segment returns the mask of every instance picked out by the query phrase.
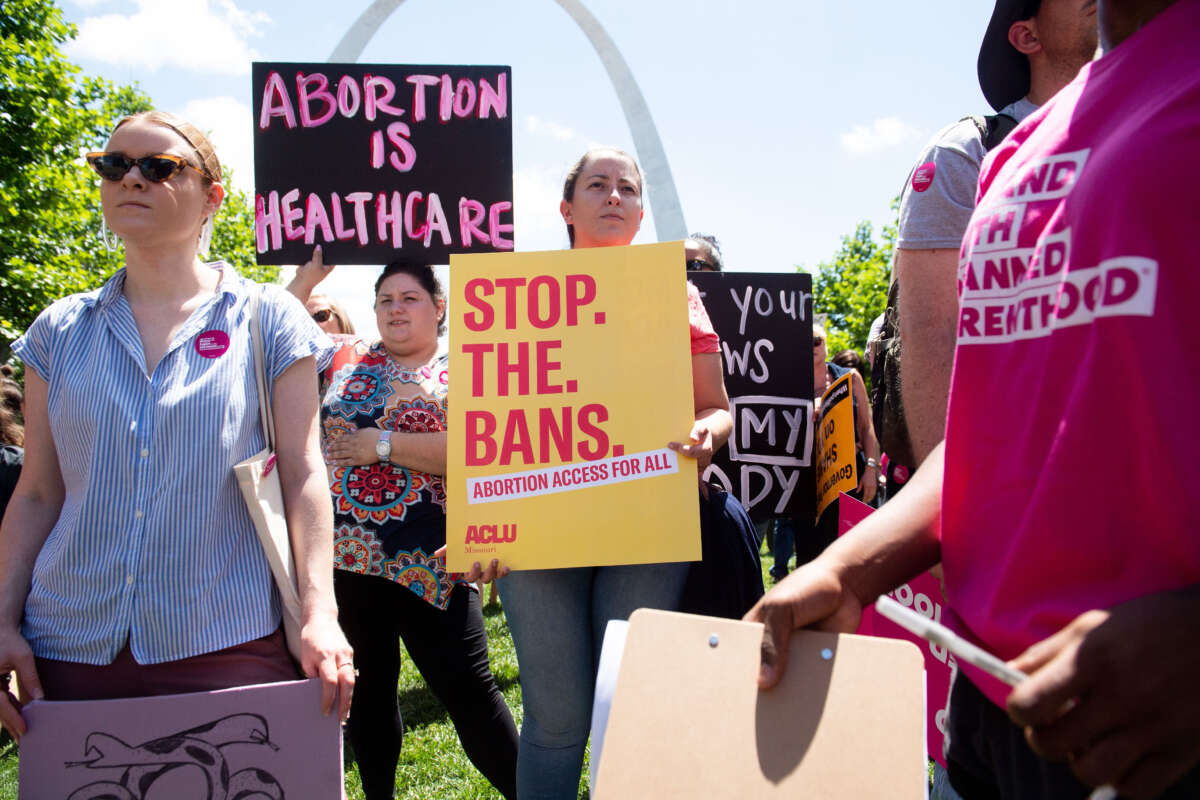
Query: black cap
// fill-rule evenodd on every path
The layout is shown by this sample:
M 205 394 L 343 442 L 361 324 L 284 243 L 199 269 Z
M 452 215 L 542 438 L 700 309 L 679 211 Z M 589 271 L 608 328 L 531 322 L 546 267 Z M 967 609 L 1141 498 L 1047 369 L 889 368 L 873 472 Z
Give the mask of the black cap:
M 1040 7 L 1040 0 L 997 0 L 979 52 L 977 68 L 979 82 L 986 100 L 997 111 L 1026 96 L 1030 89 L 1030 67 L 1028 57 L 1015 49 L 1008 41 L 1008 32 L 1013 23 L 1036 15 Z

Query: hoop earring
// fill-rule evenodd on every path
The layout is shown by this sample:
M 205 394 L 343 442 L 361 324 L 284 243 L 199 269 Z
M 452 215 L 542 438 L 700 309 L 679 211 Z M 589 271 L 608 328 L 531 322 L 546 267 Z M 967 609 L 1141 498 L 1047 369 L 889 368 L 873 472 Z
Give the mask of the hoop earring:
M 209 215 L 202 224 L 198 244 L 198 252 L 202 257 L 207 258 L 211 247 L 211 242 L 214 230 L 214 219 L 213 215 Z
M 112 240 L 116 236 L 110 237 L 110 232 L 102 214 L 99 232 L 99 236 L 107 251 L 111 253 L 115 251 L 116 247 Z

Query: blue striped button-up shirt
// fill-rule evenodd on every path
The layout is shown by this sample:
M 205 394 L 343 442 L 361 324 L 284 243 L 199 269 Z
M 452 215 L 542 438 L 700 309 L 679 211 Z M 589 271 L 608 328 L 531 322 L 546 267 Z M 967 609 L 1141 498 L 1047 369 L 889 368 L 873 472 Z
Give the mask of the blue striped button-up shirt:
M 45 310 L 13 346 L 14 352 L 47 382 L 49 421 L 66 493 L 61 512 L 35 563 L 21 631 L 38 657 L 92 664 L 109 664 L 128 640 L 134 659 L 145 664 L 175 660 L 236 645 L 272 633 L 280 623 L 279 602 L 266 561 L 231 467 L 264 448 L 248 324 L 256 286 L 220 262 L 212 266 L 224 272 L 217 292 L 192 313 L 152 372 L 148 375 L 141 340 L 123 290 L 125 271 L 118 271 L 100 290 L 61 299 Z M 313 355 L 322 368 L 334 349 L 297 300 L 278 287 L 266 287 L 260 311 L 268 374 L 272 381 L 297 360 Z

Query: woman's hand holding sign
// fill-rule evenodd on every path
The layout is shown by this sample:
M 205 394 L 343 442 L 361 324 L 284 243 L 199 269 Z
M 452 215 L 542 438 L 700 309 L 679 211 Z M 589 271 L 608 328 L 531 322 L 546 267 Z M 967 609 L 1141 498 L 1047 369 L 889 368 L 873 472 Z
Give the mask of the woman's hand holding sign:
M 14 689 L 11 685 L 11 673 L 15 673 L 23 692 L 35 699 L 40 699 L 43 695 L 41 685 L 36 672 L 33 654 L 28 644 L 15 627 L 0 632 L 0 668 L 5 674 L 5 685 L 0 687 L 4 690 L 0 698 L 0 721 L 18 743 L 27 728 L 19 711 L 20 704 L 14 694 Z

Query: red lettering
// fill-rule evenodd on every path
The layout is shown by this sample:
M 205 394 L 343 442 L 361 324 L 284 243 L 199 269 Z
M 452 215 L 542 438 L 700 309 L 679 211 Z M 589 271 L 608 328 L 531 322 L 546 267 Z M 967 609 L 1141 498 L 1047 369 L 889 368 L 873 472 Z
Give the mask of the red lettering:
M 467 343 L 462 346 L 462 352 L 471 357 L 471 391 L 473 397 L 483 397 L 484 377 L 484 355 L 492 351 L 493 345 L 489 343 Z M 469 329 L 471 325 L 468 317 L 466 325 Z
M 530 323 L 535 327 L 542 329 L 550 328 L 557 324 L 561 315 L 559 285 L 552 276 L 542 275 L 534 278 L 529 282 L 528 297 L 528 314 Z M 543 304 L 541 290 L 544 286 L 546 290 L 545 315 L 542 314 Z
M 513 374 L 517 376 L 518 389 L 517 394 L 521 396 L 527 396 L 530 390 L 529 371 L 530 373 L 529 342 L 520 342 L 516 344 L 516 360 L 509 360 L 509 343 L 502 342 L 497 345 L 497 393 L 501 396 L 507 396 L 511 395 L 509 379 Z
M 597 290 L 595 280 L 592 275 L 584 274 L 567 275 L 565 279 L 567 288 L 566 313 L 567 326 L 578 326 L 578 312 L 581 307 L 591 303 L 596 299 Z
M 519 453 L 522 457 L 523 463 L 527 464 L 533 461 L 534 457 L 530 436 L 524 413 L 521 409 L 512 409 L 508 415 L 500 457 L 500 464 L 505 466 L 510 465 L 514 454 Z
M 546 340 L 536 342 L 536 365 L 537 377 L 536 390 L 538 395 L 562 393 L 562 386 L 558 384 L 553 384 L 549 382 L 550 373 L 561 370 L 561 362 L 549 360 L 550 350 L 562 349 L 562 340 Z
M 467 466 L 481 466 L 490 464 L 496 459 L 497 447 L 494 437 L 497 427 L 497 422 L 494 415 L 486 411 L 467 411 L 465 415 L 466 445 L 465 461 Z
M 525 277 L 509 277 L 495 279 L 495 285 L 503 289 L 505 293 L 504 297 L 505 303 L 505 328 L 511 330 L 516 329 L 517 305 L 517 289 L 525 285 L 526 281 Z
M 465 301 L 479 312 L 464 314 L 463 321 L 468 330 L 479 332 L 490 329 L 494 322 L 494 311 L 491 305 L 481 298 L 493 295 L 493 287 L 489 280 L 482 278 L 476 278 L 468 281 L 464 288 Z
M 572 409 L 564 406 L 561 410 L 561 421 L 552 408 L 539 408 L 539 455 L 541 463 L 549 463 L 551 459 L 550 449 L 553 445 L 558 460 L 565 462 L 571 461 L 572 455 Z
M 578 425 L 580 432 L 591 437 L 595 446 L 591 446 L 585 441 L 580 441 L 577 447 L 578 455 L 585 460 L 598 460 L 607 456 L 609 448 L 608 434 L 598 425 L 607 421 L 609 417 L 607 408 L 601 404 L 594 403 L 583 406 L 579 411 Z M 595 423 L 590 419 L 595 418 Z

